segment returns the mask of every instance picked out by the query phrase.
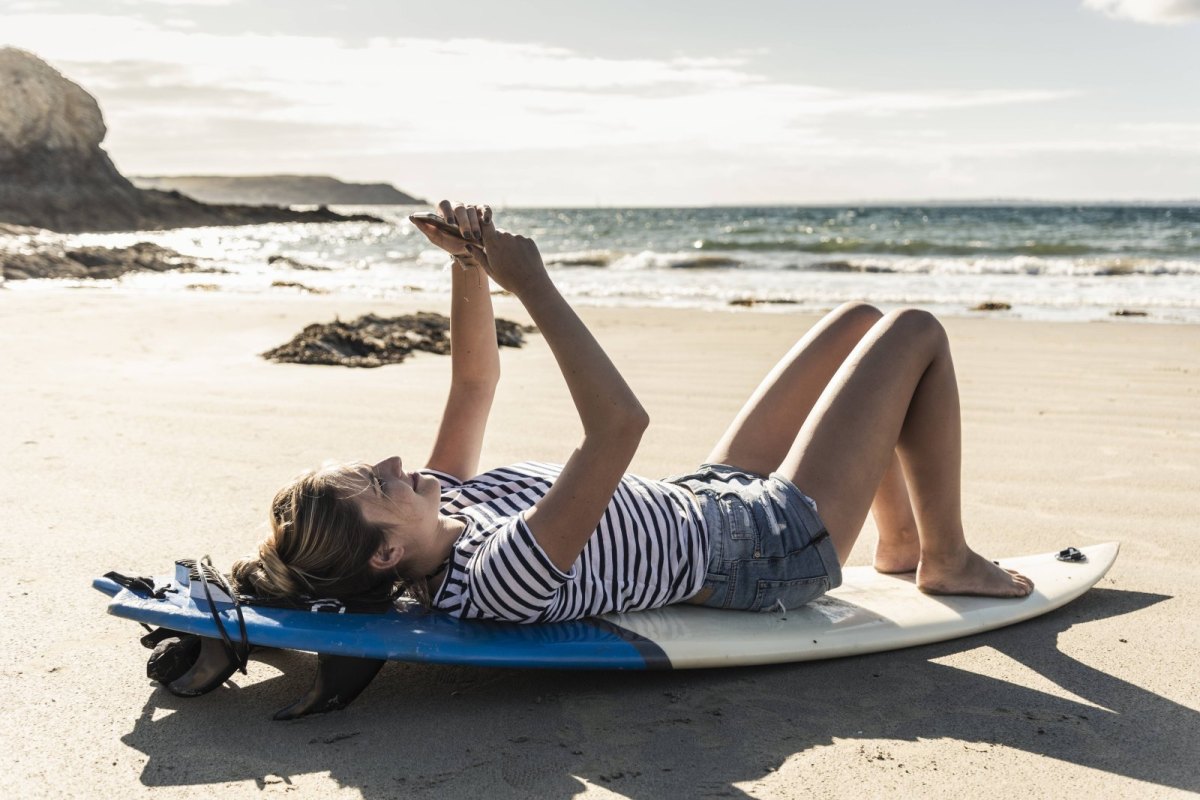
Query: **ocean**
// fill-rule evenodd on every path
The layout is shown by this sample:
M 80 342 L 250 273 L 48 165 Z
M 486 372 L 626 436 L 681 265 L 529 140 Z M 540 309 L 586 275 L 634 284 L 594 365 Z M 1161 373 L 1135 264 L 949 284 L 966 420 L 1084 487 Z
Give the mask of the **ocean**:
M 498 225 L 534 237 L 563 294 L 578 304 L 663 307 L 736 308 L 753 312 L 818 311 L 848 300 L 864 299 L 886 308 L 912 304 L 947 314 L 1083 321 L 1107 319 L 1200 323 L 1200 205 L 870 205 L 829 207 L 496 209 Z M 275 281 L 296 282 L 331 293 L 384 298 L 447 290 L 449 260 L 429 246 L 405 219 L 412 207 L 343 206 L 334 210 L 371 213 L 387 223 L 285 224 L 65 237 L 70 244 L 120 246 L 148 240 L 200 259 L 223 274 L 128 274 L 118 284 L 131 290 L 182 291 L 201 283 L 229 292 L 300 291 L 272 286 Z M 1008 304 L 1007 311 L 972 311 L 983 303 Z

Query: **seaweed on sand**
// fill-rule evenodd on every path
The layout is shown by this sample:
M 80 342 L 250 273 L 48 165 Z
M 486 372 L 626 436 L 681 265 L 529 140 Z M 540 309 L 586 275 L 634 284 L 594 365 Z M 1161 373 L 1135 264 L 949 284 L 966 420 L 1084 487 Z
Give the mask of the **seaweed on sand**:
M 263 353 L 262 357 L 272 361 L 371 368 L 401 362 L 415 350 L 445 355 L 450 353 L 449 317 L 428 311 L 394 317 L 384 317 L 368 314 L 348 322 L 337 319 L 330 323 L 315 323 L 308 326 L 289 342 Z M 508 320 L 496 319 L 497 341 L 500 346 L 519 347 L 524 343 L 524 333 L 537 331 L 533 326 L 524 326 Z

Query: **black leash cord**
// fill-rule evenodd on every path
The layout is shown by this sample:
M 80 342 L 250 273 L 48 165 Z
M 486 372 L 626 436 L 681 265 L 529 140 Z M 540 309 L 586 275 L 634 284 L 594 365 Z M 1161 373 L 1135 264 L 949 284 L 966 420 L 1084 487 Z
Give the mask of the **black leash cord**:
M 229 655 L 243 674 L 247 674 L 246 666 L 248 662 L 249 643 L 244 619 L 237 596 L 231 590 L 229 593 L 238 618 L 241 649 L 237 648 L 228 634 L 213 601 L 208 581 L 207 569 L 212 569 L 211 560 L 206 556 L 202 559 L 197 561 L 197 569 L 211 613 L 223 643 Z M 226 585 L 221 587 L 226 590 Z

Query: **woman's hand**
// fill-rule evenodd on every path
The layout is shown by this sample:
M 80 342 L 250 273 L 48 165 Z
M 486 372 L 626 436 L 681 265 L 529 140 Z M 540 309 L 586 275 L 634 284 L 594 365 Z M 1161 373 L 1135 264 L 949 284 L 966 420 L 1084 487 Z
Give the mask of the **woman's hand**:
M 490 208 L 484 205 L 480 222 L 483 248 L 487 252 L 485 268 L 489 276 L 505 289 L 524 301 L 530 294 L 552 284 L 535 242 L 527 237 L 500 230 L 494 226 Z M 473 253 L 480 249 L 469 242 L 468 247 Z
M 420 217 L 410 218 L 415 226 L 422 232 L 431 243 L 450 254 L 461 267 L 487 267 L 487 258 L 482 247 L 481 225 L 485 215 L 490 222 L 491 210 L 486 206 L 481 207 L 459 203 L 452 204 L 447 200 L 442 200 L 438 205 L 438 212 L 442 218 L 458 228 L 458 236 L 443 230 L 430 222 L 422 221 Z

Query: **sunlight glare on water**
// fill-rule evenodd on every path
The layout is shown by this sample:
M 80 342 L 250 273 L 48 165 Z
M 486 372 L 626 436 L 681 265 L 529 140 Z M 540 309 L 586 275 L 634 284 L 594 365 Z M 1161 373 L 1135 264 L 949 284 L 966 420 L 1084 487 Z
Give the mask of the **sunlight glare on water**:
M 1147 320 L 1200 322 L 1200 208 L 1185 206 L 1028 206 L 982 207 L 931 206 L 623 209 L 498 209 L 499 225 L 534 237 L 562 292 L 579 303 L 723 308 L 753 300 L 757 310 L 821 310 L 844 301 L 861 299 L 887 306 L 915 304 L 950 313 L 966 313 L 981 302 L 997 301 L 1012 304 L 1011 316 L 1050 319 L 1103 319 L 1122 309 L 1145 312 Z M 227 291 L 269 291 L 273 281 L 293 281 L 330 292 L 385 298 L 415 291 L 444 292 L 448 286 L 447 258 L 427 243 L 406 219 L 411 207 L 342 207 L 336 210 L 371 213 L 384 219 L 383 223 L 288 224 L 66 236 L 68 245 L 124 246 L 147 240 L 192 257 L 217 272 L 203 275 L 133 274 L 121 279 L 124 286 L 177 291 L 202 279 Z

